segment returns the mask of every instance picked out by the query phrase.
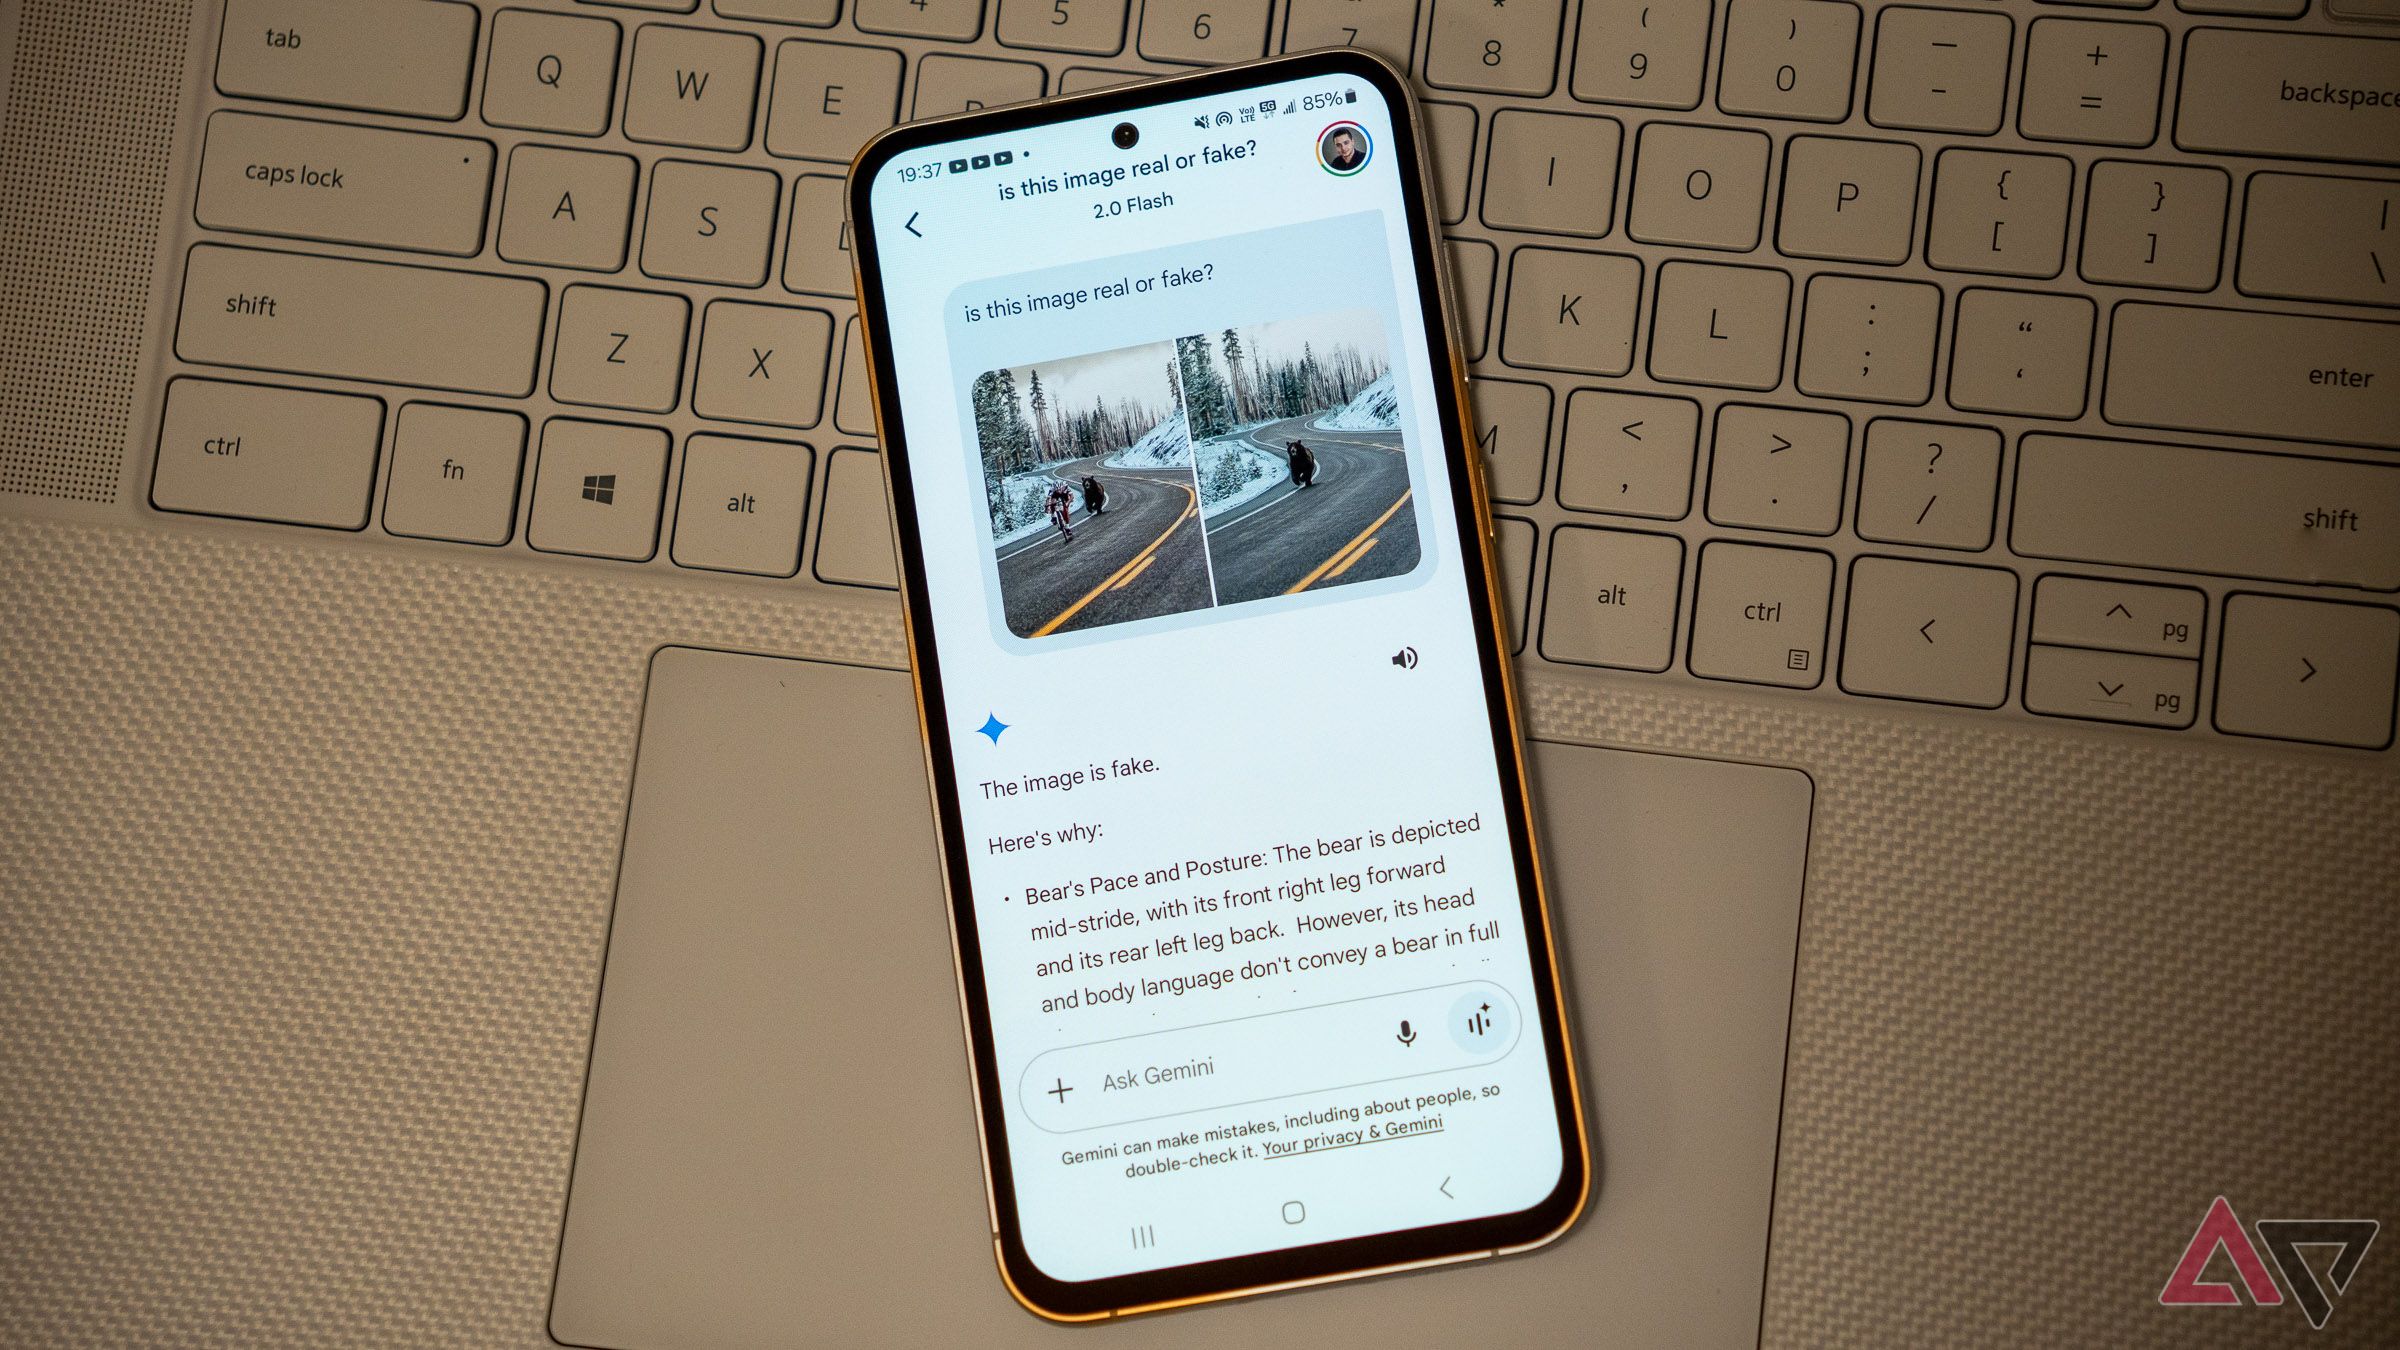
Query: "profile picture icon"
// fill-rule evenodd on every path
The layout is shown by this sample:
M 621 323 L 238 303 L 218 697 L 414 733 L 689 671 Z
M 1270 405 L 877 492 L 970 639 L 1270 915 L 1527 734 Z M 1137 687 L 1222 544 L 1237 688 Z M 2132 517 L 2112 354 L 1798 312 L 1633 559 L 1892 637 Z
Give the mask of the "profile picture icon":
M 1368 163 L 1373 151 L 1372 141 L 1365 129 L 1354 121 L 1341 121 L 1329 125 L 1320 135 L 1317 142 L 1317 155 L 1324 169 L 1337 176 L 1355 175 Z

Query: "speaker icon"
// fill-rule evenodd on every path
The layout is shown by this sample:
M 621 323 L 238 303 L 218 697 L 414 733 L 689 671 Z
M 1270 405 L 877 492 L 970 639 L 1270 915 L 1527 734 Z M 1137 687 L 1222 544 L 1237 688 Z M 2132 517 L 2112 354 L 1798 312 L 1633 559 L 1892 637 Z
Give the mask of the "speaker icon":
M 1419 663 L 1418 653 L 1413 646 L 1405 646 L 1391 657 L 1391 664 L 1402 669 L 1413 670 Z

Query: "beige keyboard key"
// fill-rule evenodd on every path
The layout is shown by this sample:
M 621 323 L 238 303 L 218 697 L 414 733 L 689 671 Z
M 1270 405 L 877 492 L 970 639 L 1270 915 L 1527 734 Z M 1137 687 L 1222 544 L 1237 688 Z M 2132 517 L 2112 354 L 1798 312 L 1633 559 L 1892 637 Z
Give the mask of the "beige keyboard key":
M 2119 424 L 2400 448 L 2400 323 L 2126 302 L 2115 307 L 2102 415 Z
M 1477 445 L 1487 465 L 1491 492 L 1497 501 L 1527 505 L 1540 500 L 1545 480 L 1552 393 L 1547 386 L 1528 382 L 1477 378 L 1470 381 L 1470 400 L 1475 421 Z
M 562 297 L 550 385 L 551 397 L 561 402 L 653 412 L 671 411 L 678 403 L 689 302 L 680 296 L 590 286 L 571 286 Z
M 898 583 L 885 477 L 879 455 L 873 450 L 845 447 L 836 449 L 828 456 L 824 504 L 821 513 L 814 569 L 819 579 L 830 583 L 894 589 Z
M 201 244 L 188 254 L 175 346 L 178 356 L 190 362 L 521 397 L 532 392 L 547 300 L 543 284 L 526 278 Z
M 1810 550 L 1714 541 L 1701 549 L 1689 663 L 1692 673 L 1700 677 L 1812 689 L 1821 683 L 1827 655 L 1828 615 L 1834 563 L 1830 555 Z
M 1840 524 L 1847 478 L 1850 424 L 1840 414 L 1731 403 L 1718 410 L 1707 499 L 1707 518 L 1721 525 L 1823 536 L 1833 534 Z
M 671 558 L 682 567 L 783 577 L 797 574 L 814 455 L 807 445 L 695 433 L 686 439 Z
M 1843 689 L 1854 694 L 1995 709 L 2007 700 L 2018 581 L 2012 571 L 1862 556 L 1852 565 L 1840 680 Z
M 2095 309 L 2090 299 L 1975 287 L 1960 294 L 1955 328 L 1949 402 L 1958 409 L 2057 418 L 2073 418 L 2083 412 L 2088 387 Z
M 1551 368 L 1599 375 L 1622 376 L 1632 369 L 1633 339 L 1641 292 L 1641 264 L 1633 258 L 1616 255 L 1531 247 L 1517 249 L 1512 259 L 1501 346 L 1502 358 L 1513 365 Z
M 1936 267 L 1957 271 L 2035 277 L 2055 277 L 2062 269 L 2074 165 L 2058 156 L 1955 149 L 1944 150 L 1938 158 L 1925 260 Z
M 1684 399 L 1584 389 L 1575 391 L 1568 400 L 1558 496 L 1561 505 L 1576 509 L 1660 519 L 1681 519 L 1689 514 L 1700 417 L 1698 404 Z
M 1060 76 L 1059 93 L 1063 95 L 1115 87 L 1149 78 L 1146 73 L 1091 67 L 1075 67 L 1067 70 Z
M 2042 644 L 2029 647 L 2023 698 L 2027 710 L 2041 715 L 2125 723 L 2171 729 L 2187 728 L 2196 721 L 2199 665 L 2196 661 Z
M 1442 224 L 1449 227 L 1460 223 L 1466 215 L 1477 136 L 1477 114 L 1471 106 L 1427 100 L 1420 103 L 1429 139 L 1433 173 L 1440 200 Z
M 2378 749 L 2392 745 L 2395 675 L 2400 673 L 2400 611 L 2376 606 L 2326 603 L 2255 594 L 2234 594 L 2226 600 L 2214 722 L 2218 730 L 2232 734 Z
M 841 0 L 714 0 L 714 9 L 722 16 L 821 28 L 834 26 L 839 17 Z
M 1521 0 L 1497 5 L 1488 0 L 1434 0 L 1423 77 L 1428 84 L 1442 88 L 1542 97 L 1554 87 L 1561 42 L 1564 0 Z
M 1920 152 L 1913 144 L 1798 135 L 1788 141 L 1777 244 L 1779 251 L 1794 256 L 1889 264 L 1905 263 L 1913 249 Z
M 1896 6 L 1880 11 L 1868 105 L 1869 120 L 1879 127 L 1987 135 L 1999 130 L 2003 120 L 2014 28 L 2008 16 L 1988 12 Z
M 1490 162 L 1508 167 L 1503 173 L 1486 177 L 1483 218 L 1492 227 L 1596 237 L 1606 236 L 1611 226 L 1622 126 L 1613 119 L 1596 116 L 1545 113 L 1508 109 L 1494 115 Z
M 2400 305 L 2400 182 L 2260 172 L 2250 178 L 2237 283 L 2244 293 L 2357 304 Z
M 1542 653 L 1551 660 L 1651 672 L 1663 671 L 1672 665 L 1684 545 L 1673 536 L 1565 525 L 1554 532 L 1541 638 Z
M 1218 64 L 1255 59 L 1265 54 L 1270 0 L 1144 0 L 1138 43 L 1139 54 L 1151 60 L 1198 64 Z
M 1485 241 L 1453 239 L 1446 240 L 1455 295 L 1459 308 L 1460 339 L 1465 359 L 1471 361 L 1481 360 L 1485 353 L 1497 262 L 1497 249 Z
M 2400 590 L 2400 466 L 2036 433 L 2020 440 L 2010 544 L 2024 556 L 2388 591 Z
M 1703 83 L 1713 10 L 1711 0 L 1652 0 L 1633 4 L 1584 3 L 1569 88 L 1575 98 L 1590 101 L 1683 110 L 1697 108 Z
M 624 135 L 636 141 L 739 152 L 749 144 L 758 83 L 761 43 L 749 34 L 650 24 L 636 34 L 624 116 Z
M 1502 595 L 1501 602 L 1507 614 L 1510 652 L 1516 655 L 1524 650 L 1534 552 L 1538 531 L 1530 522 L 1500 515 L 1494 518 L 1493 546 Z
M 2091 168 L 2079 273 L 2086 281 L 2197 291 L 2214 289 L 2218 277 L 2229 183 L 2224 171 L 2203 167 L 2104 160 Z
M 896 121 L 903 63 L 898 52 L 794 39 L 778 44 L 773 86 L 767 116 L 765 143 L 770 153 L 779 157 L 829 160 L 847 164 L 864 141 Z
M 1112 56 L 1122 50 L 1130 0 L 1000 0 L 996 31 L 999 42 L 1016 47 Z
M 1807 289 L 1796 384 L 1809 395 L 1922 405 L 1930 397 L 1935 344 L 1938 337 L 1942 292 L 1928 284 L 1822 274 L 1811 279 Z
M 527 542 L 536 550 L 644 562 L 656 553 L 669 449 L 667 432 L 653 428 L 554 417 L 543 428 Z
M 2166 30 L 2156 26 L 2044 17 L 2031 26 L 2018 126 L 2028 139 L 2144 147 L 2156 139 L 2167 44 Z
M 2328 36 L 2249 29 L 2197 28 L 2186 34 L 2173 141 L 2185 150 L 2400 165 L 2400 102 L 2375 105 L 2334 102 L 2340 91 L 2393 89 L 2393 71 L 2400 68 L 2400 40 L 2361 36 Z
M 197 221 L 209 228 L 465 256 L 480 252 L 493 168 L 493 147 L 481 140 L 219 110 L 209 118 L 195 208 Z
M 621 269 L 626 258 L 637 162 L 623 155 L 520 144 L 511 153 L 499 231 L 498 252 L 508 261 L 611 272 Z
M 651 277 L 749 287 L 761 286 L 767 279 L 781 181 L 774 172 L 684 161 L 661 161 L 654 168 L 641 257 L 642 270 Z
M 513 537 L 527 428 L 525 418 L 515 413 L 412 402 L 401 409 L 396 425 L 391 469 L 383 511 L 384 529 L 393 535 L 497 546 Z
M 1860 9 L 1842 0 L 1730 0 L 1717 103 L 1722 110 L 1732 114 L 1827 122 L 1842 121 L 1850 112 L 1860 29 Z
M 185 377 L 169 384 L 150 494 L 151 504 L 161 510 L 350 530 L 365 526 L 379 453 L 384 406 L 379 399 Z
M 984 0 L 852 0 L 852 21 L 861 31 L 908 37 L 971 41 L 981 32 Z
M 2036 643 L 2091 648 L 2193 660 L 2201 653 L 2207 602 L 2205 593 L 2188 587 L 2157 586 L 2063 575 L 2043 576 L 2036 585 L 2031 638 Z
M 1781 383 L 1791 287 L 1790 275 L 1778 269 L 1728 266 L 1675 261 L 1660 267 L 1647 368 L 1654 378 L 1676 382 L 1758 390 L 1769 390 Z
M 1028 62 L 932 54 L 921 58 L 912 116 L 922 118 L 1038 99 L 1044 95 L 1045 72 L 1042 66 Z
M 497 126 L 587 136 L 599 135 L 608 129 L 616 82 L 619 33 L 617 23 L 604 19 L 509 9 L 494 15 L 482 107 L 483 120 Z
M 1988 548 L 1993 535 L 2002 443 L 2000 434 L 1991 428 L 1878 418 L 1869 425 L 1863 454 L 1857 533 L 1868 540 L 1972 551 Z
M 846 298 L 855 294 L 848 226 L 843 203 L 844 180 L 830 175 L 802 174 L 794 180 L 793 200 L 784 261 L 783 286 L 794 292 Z
M 216 88 L 229 95 L 454 120 L 464 115 L 480 16 L 474 6 L 443 0 L 226 0 L 216 71 Z
M 1414 0 L 1288 0 L 1283 51 L 1290 52 L 1330 46 L 1358 47 L 1381 54 L 1405 69 L 1411 63 L 1418 6 Z
M 1626 232 L 1640 241 L 1748 252 L 1758 244 L 1771 148 L 1767 136 L 1751 131 L 1652 123 L 1641 130 Z
M 877 434 L 876 416 L 872 383 L 858 319 L 854 316 L 845 320 L 841 374 L 834 412 L 834 421 L 837 429 L 846 435 L 872 437 Z
M 805 428 L 820 421 L 832 331 L 832 318 L 821 310 L 720 300 L 711 302 L 706 311 L 694 390 L 694 411 L 704 417 Z
M 2295 18 L 2305 13 L 2309 0 L 2176 0 L 2176 8 L 2188 13 L 2237 15 L 2273 18 Z

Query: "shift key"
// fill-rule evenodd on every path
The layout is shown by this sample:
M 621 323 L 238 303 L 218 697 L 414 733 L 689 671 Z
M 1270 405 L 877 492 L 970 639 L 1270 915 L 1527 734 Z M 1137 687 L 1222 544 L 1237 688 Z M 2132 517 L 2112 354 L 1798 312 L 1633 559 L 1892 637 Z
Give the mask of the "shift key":
M 176 340 L 176 354 L 188 362 L 518 397 L 532 392 L 548 292 L 541 282 L 509 276 L 203 244 L 189 253 Z

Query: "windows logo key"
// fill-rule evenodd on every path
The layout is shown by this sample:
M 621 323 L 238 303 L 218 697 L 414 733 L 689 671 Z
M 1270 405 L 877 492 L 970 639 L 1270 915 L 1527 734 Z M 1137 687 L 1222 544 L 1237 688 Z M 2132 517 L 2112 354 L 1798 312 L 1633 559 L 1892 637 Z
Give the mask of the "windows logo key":
M 613 474 L 587 474 L 582 479 L 581 495 L 583 499 L 604 506 L 612 506 L 616 490 L 617 476 Z

